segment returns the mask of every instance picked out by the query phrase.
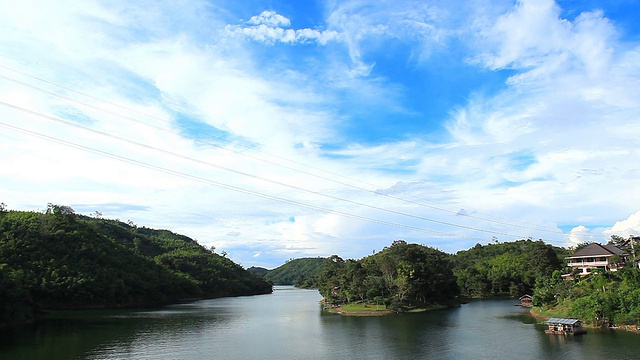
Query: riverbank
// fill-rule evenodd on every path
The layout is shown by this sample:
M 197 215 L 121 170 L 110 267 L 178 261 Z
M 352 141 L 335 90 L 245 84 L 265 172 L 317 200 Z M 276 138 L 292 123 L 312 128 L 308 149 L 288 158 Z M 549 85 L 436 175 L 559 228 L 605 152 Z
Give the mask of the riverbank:
M 538 307 L 532 307 L 529 312 L 532 316 L 538 319 L 545 320 L 545 321 L 552 317 L 568 317 L 568 313 L 566 311 L 558 310 L 543 310 Z M 639 325 L 618 325 L 616 326 L 608 326 L 609 329 L 617 330 L 621 330 L 629 332 L 640 333 Z M 590 324 L 583 324 L 584 327 L 595 329 L 600 327 Z
M 404 313 L 419 313 L 436 310 L 442 310 L 448 307 L 444 305 L 435 305 L 423 308 L 413 308 L 402 311 L 398 311 L 387 308 L 386 305 L 374 304 L 352 303 L 353 304 L 348 304 L 329 306 L 324 306 L 323 310 L 329 313 L 347 316 L 359 316 L 363 317 L 372 316 L 381 316 Z
M 561 318 L 565 318 L 569 317 L 568 312 L 561 309 L 555 309 L 551 310 L 551 309 L 544 310 L 539 307 L 533 307 L 528 311 L 532 316 L 538 319 L 547 320 L 552 317 Z
M 383 309 L 356 309 L 350 308 L 347 304 L 345 307 L 339 306 L 334 307 L 325 309 L 328 313 L 336 314 L 344 316 L 360 316 L 364 317 L 375 316 L 381 316 L 395 314 L 396 312 L 391 310 Z
M 106 313 L 110 311 L 143 310 L 145 311 L 161 309 L 170 306 L 191 303 L 203 300 L 208 300 L 224 298 L 246 297 L 260 295 L 268 295 L 273 293 L 273 288 L 272 291 L 267 293 L 260 293 L 241 295 L 211 296 L 203 296 L 177 299 L 169 301 L 157 302 L 120 304 L 73 306 L 51 306 L 34 310 L 36 313 L 20 321 L 0 322 L 0 330 L 35 323 L 52 319 L 61 318 L 67 319 L 78 317 L 83 317 L 87 314 L 94 313 Z

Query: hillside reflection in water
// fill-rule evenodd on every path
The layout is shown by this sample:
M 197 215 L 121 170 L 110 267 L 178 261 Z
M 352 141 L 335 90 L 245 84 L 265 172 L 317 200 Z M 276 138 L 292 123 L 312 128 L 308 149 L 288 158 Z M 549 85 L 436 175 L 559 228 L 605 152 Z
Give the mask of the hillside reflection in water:
M 0 359 L 207 359 L 211 358 L 240 359 L 476 359 L 513 358 L 524 359 L 559 358 L 566 360 L 614 358 L 619 359 L 635 359 L 640 352 L 640 335 L 618 331 L 590 331 L 587 336 L 571 337 L 550 336 L 544 333 L 544 325 L 536 324 L 523 308 L 514 306 L 514 300 L 488 300 L 474 301 L 459 308 L 418 314 L 406 314 L 378 317 L 343 317 L 322 312 L 318 291 L 297 289 L 290 287 L 278 287 L 272 295 L 205 300 L 153 310 L 98 311 L 64 314 L 44 322 L 0 331 Z

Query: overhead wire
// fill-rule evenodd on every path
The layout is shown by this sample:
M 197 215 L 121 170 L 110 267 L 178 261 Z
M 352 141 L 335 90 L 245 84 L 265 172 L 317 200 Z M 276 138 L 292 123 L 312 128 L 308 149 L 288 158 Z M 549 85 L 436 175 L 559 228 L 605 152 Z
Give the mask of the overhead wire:
M 297 190 L 339 201 L 397 215 L 408 217 L 428 222 L 496 235 L 501 235 L 516 238 L 526 238 L 526 236 L 462 225 L 434 219 L 390 209 L 320 192 L 293 185 L 251 174 L 245 172 L 180 154 L 112 134 L 94 129 L 49 115 L 41 113 L 19 106 L 0 101 L 0 105 L 24 112 L 33 115 L 79 129 L 130 144 L 162 153 L 168 155 L 226 171 L 236 174 L 267 182 L 292 189 Z
M 376 190 L 369 189 L 285 165 L 270 160 L 255 156 L 210 142 L 188 136 L 188 135 L 153 125 L 101 107 L 74 99 L 49 90 L 26 83 L 0 74 L 0 78 L 76 103 L 101 111 L 162 131 L 175 134 L 194 141 L 205 144 L 246 157 L 314 177 L 377 195 L 451 214 L 472 218 L 493 223 L 526 229 L 557 234 L 561 233 L 557 229 L 545 228 L 524 222 L 512 221 L 504 221 L 446 209 L 396 196 Z M 108 101 L 83 92 L 10 68 L 0 64 L 0 68 L 8 70 L 66 90 L 110 105 L 179 127 L 183 129 L 254 151 L 264 153 L 269 156 L 315 170 L 378 188 L 378 186 L 334 172 L 318 168 L 311 165 L 264 152 L 254 148 L 235 143 L 208 133 L 169 121 L 165 119 Z M 424 200 L 420 198 L 412 196 L 417 199 Z
M 310 204 L 290 199 L 272 195 L 224 183 L 198 176 L 152 164 L 83 145 L 58 138 L 12 125 L 0 121 L 0 126 L 32 136 L 34 136 L 66 146 L 85 151 L 127 163 L 187 179 L 242 193 L 288 204 L 312 210 L 320 211 L 367 222 L 408 230 L 426 233 L 442 237 L 462 238 L 481 241 L 487 240 L 466 235 L 449 233 L 428 229 L 377 219 L 355 214 Z

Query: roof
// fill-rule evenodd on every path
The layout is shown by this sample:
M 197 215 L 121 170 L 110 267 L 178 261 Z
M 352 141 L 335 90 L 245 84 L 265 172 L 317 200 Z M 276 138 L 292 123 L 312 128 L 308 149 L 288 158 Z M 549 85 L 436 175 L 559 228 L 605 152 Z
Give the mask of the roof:
M 532 299 L 532 296 L 527 294 L 522 296 L 519 298 L 521 300 L 526 298 L 531 299 Z
M 565 318 L 551 318 L 547 320 L 546 323 L 555 324 L 560 324 L 573 325 L 580 322 L 580 320 L 579 319 Z
M 615 245 L 611 244 L 606 244 L 602 246 L 613 253 L 617 255 L 621 255 L 626 254 L 626 252 Z
M 626 254 L 626 252 L 612 244 L 603 245 L 596 243 L 592 243 L 587 246 L 577 251 L 568 258 L 584 257 L 607 256 L 618 255 L 622 255 Z

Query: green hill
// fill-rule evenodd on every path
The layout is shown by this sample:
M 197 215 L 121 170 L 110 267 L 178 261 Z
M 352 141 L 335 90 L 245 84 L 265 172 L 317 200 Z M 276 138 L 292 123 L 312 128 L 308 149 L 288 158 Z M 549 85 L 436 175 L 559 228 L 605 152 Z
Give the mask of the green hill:
M 40 310 L 62 308 L 93 308 L 155 305 L 190 299 L 271 293 L 271 284 L 224 257 L 209 251 L 190 238 L 167 231 L 134 227 L 116 220 L 97 219 L 74 214 L 70 207 L 50 205 L 45 213 L 0 210 L 0 324 L 23 321 L 34 318 Z
M 474 297 L 503 296 L 519 297 L 524 294 L 531 294 L 538 278 L 550 277 L 554 270 L 563 269 L 565 265 L 562 260 L 567 253 L 566 249 L 555 247 L 545 243 L 541 240 L 536 241 L 528 240 L 517 240 L 519 241 L 482 245 L 478 244 L 469 250 L 460 251 L 452 257 L 453 261 L 453 270 L 463 296 Z
M 315 288 L 315 278 L 320 272 L 323 266 L 324 258 L 300 258 L 287 261 L 286 263 L 272 270 L 256 267 L 247 269 L 257 275 L 262 276 L 266 279 L 271 281 L 275 285 L 294 285 L 298 287 L 309 288 Z

